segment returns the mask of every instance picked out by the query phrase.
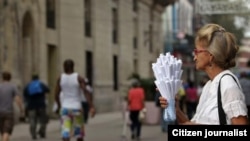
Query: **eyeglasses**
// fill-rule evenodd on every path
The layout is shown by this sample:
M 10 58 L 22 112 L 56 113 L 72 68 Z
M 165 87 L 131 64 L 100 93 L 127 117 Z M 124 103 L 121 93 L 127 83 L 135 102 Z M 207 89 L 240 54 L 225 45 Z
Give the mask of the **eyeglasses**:
M 196 55 L 203 52 L 208 52 L 208 50 L 202 49 L 198 50 L 200 49 L 194 49 L 193 51 L 193 55 Z

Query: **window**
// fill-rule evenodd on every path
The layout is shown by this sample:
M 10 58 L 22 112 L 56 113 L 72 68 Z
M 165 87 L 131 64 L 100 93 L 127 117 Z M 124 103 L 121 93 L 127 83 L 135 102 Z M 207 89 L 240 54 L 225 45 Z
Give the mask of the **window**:
M 92 36 L 91 23 L 92 12 L 91 11 L 91 0 L 84 0 L 84 9 L 85 13 L 84 11 L 85 23 L 85 29 L 84 27 L 85 31 L 85 35 L 86 37 L 90 37 Z
M 137 40 L 138 32 L 138 22 L 137 18 L 134 18 L 133 20 L 134 32 L 133 30 L 134 34 L 133 37 L 134 35 L 133 40 L 133 48 L 136 49 L 137 49 L 138 43 L 138 38 Z
M 46 24 L 48 28 L 56 29 L 54 28 L 56 28 L 55 21 L 55 0 L 46 0 L 46 9 L 47 7 L 46 12 Z
M 112 18 L 113 22 L 112 20 L 113 26 L 112 24 L 113 28 L 112 26 L 113 29 L 112 32 L 112 39 L 113 43 L 117 44 L 118 42 L 118 15 L 117 8 L 112 8 Z
M 8 1 L 6 0 L 3 1 L 3 6 L 7 6 L 8 5 Z
M 118 58 L 115 54 L 113 57 L 113 85 L 114 83 L 113 88 L 114 90 L 118 90 L 119 89 L 118 82 Z
M 133 11 L 136 12 L 138 11 L 138 0 L 133 0 Z
M 149 26 L 149 52 L 152 53 L 153 51 L 153 27 L 151 23 Z
M 136 59 L 134 59 L 133 64 L 134 68 L 134 72 L 137 73 L 138 73 L 138 60 Z
M 86 51 L 86 68 L 85 66 L 86 70 L 86 76 L 88 79 L 91 86 L 93 86 L 93 79 L 92 81 L 93 75 L 93 57 L 92 52 L 88 51 Z
M 137 45 L 138 40 L 137 42 L 137 37 L 134 37 L 133 40 L 133 48 L 136 49 L 137 49 L 138 43 Z

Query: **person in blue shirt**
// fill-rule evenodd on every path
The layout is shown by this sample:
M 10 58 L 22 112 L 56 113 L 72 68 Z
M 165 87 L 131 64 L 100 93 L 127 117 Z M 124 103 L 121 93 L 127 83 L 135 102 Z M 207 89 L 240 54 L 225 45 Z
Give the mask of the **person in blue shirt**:
M 46 136 L 46 128 L 48 121 L 48 116 L 46 110 L 46 94 L 48 94 L 50 90 L 49 90 L 48 86 L 43 83 L 43 82 L 39 80 L 39 76 L 37 75 L 33 75 L 30 83 L 28 83 L 24 89 L 24 97 L 26 105 L 26 109 L 28 114 L 28 118 L 30 126 L 30 133 L 32 137 L 32 139 L 37 139 L 37 132 L 41 138 L 45 138 Z M 39 121 L 40 125 L 38 132 L 36 128 Z M 33 88 L 33 84 L 38 84 L 38 86 Z

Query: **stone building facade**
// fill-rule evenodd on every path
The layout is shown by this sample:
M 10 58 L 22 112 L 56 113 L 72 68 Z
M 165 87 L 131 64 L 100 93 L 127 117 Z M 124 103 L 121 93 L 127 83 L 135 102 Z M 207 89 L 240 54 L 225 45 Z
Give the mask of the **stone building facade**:
M 75 70 L 81 75 L 89 79 L 94 89 L 94 101 L 98 112 L 106 112 L 120 109 L 121 96 L 126 94 L 127 89 L 129 85 L 128 77 L 133 73 L 138 73 L 144 78 L 153 77 L 151 65 L 163 50 L 163 44 L 161 14 L 165 7 L 171 1 L 159 0 L 0 0 L 0 72 L 7 70 L 11 72 L 13 76 L 13 80 L 19 87 L 21 92 L 26 83 L 30 80 L 32 74 L 37 73 L 44 82 L 47 83 L 52 91 L 48 99 L 50 108 L 54 100 L 53 92 L 56 80 L 62 71 L 62 64 L 65 59 L 70 58 L 75 61 Z

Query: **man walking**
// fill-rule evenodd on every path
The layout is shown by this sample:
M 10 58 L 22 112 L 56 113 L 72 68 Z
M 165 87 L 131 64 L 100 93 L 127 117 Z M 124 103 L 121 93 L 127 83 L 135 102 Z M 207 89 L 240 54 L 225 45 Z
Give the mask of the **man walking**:
M 10 82 L 11 78 L 11 74 L 8 72 L 4 72 L 2 73 L 2 77 L 3 81 L 0 84 L 0 127 L 1 141 L 9 141 L 10 136 L 12 133 L 14 125 L 14 112 L 13 103 L 14 101 L 18 103 L 17 104 L 20 110 L 22 116 L 24 113 L 23 106 L 21 98 L 19 93 L 18 92 L 17 86 Z
M 250 79 L 247 73 L 245 72 L 241 72 L 239 81 L 241 85 L 243 92 L 245 96 L 246 103 L 248 111 L 248 119 L 250 124 Z
M 30 128 L 30 133 L 32 137 L 32 139 L 37 139 L 37 126 L 38 122 L 40 123 L 40 127 L 38 131 L 38 135 L 42 138 L 45 138 L 46 136 L 46 128 L 48 121 L 48 116 L 46 110 L 46 93 L 50 92 L 49 91 L 49 88 L 42 82 L 39 80 L 39 76 L 37 75 L 33 75 L 32 77 L 32 81 L 29 83 L 27 85 L 24 90 L 24 95 L 27 105 L 28 116 L 29 120 Z
M 87 101 L 85 96 L 83 95 L 85 94 L 81 94 L 82 103 L 83 115 L 84 123 L 87 124 L 89 115 L 89 106 L 88 101 Z M 86 89 L 90 94 L 90 98 L 93 103 L 93 88 L 91 87 L 87 78 L 85 78 L 84 81 L 85 81 Z
M 76 72 L 74 72 L 74 64 L 73 60 L 69 59 L 68 59 L 66 60 L 65 60 L 63 65 L 64 69 L 64 71 L 58 79 L 56 84 L 55 97 L 58 107 L 57 112 L 58 114 L 60 110 L 61 124 L 61 132 L 62 140 L 65 141 L 70 141 L 71 134 L 72 132 L 77 139 L 77 141 L 83 141 L 84 134 L 83 117 L 83 112 L 81 104 L 81 98 L 82 90 L 88 102 L 90 107 L 89 111 L 90 111 L 92 117 L 94 116 L 95 112 L 94 106 L 91 99 L 90 95 L 86 88 L 86 85 L 83 78 Z M 72 129 L 75 131 L 71 132 L 71 130 Z M 62 94 L 60 98 L 60 93 Z

